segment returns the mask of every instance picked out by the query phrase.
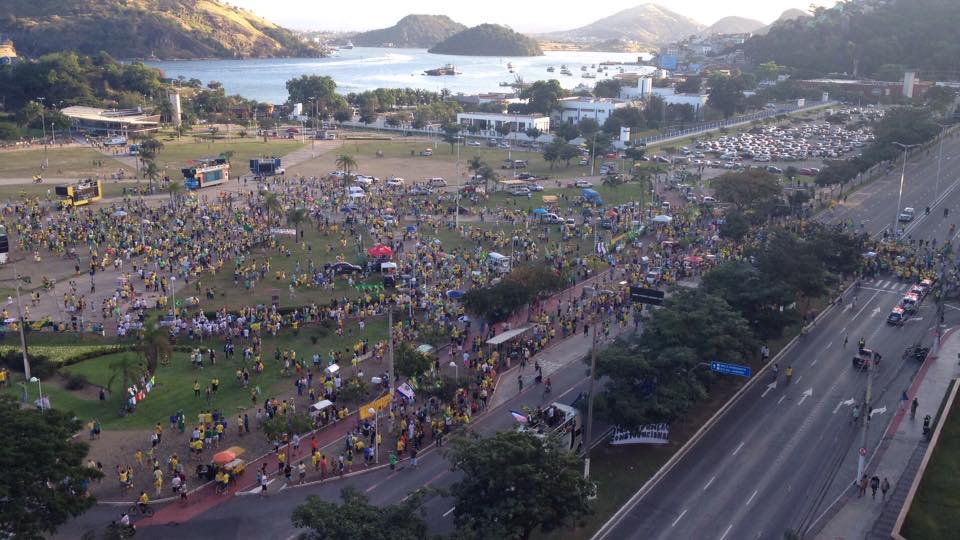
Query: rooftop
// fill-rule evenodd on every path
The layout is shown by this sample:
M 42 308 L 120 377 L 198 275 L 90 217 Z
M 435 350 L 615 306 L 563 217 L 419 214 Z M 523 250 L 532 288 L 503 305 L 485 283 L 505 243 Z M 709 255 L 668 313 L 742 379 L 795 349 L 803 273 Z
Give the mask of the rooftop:
M 159 115 L 153 115 L 147 114 L 138 109 L 118 110 L 112 110 L 81 106 L 70 106 L 61 110 L 61 113 L 70 118 L 75 120 L 99 122 L 108 122 L 119 123 L 136 126 L 156 126 L 159 122 Z

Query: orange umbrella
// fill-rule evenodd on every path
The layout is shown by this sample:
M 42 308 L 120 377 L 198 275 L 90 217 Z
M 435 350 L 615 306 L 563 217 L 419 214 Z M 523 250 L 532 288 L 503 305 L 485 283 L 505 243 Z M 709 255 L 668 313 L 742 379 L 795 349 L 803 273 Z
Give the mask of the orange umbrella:
M 213 459 L 213 463 L 219 465 L 224 465 L 232 461 L 237 458 L 237 454 L 233 451 L 228 449 L 220 452 L 214 455 Z

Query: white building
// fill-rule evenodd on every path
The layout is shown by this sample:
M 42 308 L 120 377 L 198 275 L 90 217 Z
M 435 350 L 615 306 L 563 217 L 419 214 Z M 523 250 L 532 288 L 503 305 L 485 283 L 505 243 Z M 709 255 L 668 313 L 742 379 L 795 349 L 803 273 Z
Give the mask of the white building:
M 614 110 L 628 106 L 630 102 L 604 98 L 572 97 L 560 99 L 558 118 L 561 123 L 576 124 L 586 118 L 594 119 L 602 126 Z
M 675 93 L 675 89 L 671 87 L 665 88 L 653 88 L 652 94 L 663 98 L 666 104 L 671 105 L 691 105 L 696 114 L 700 114 L 701 110 L 707 103 L 709 95 L 705 94 L 679 94 Z
M 653 88 L 652 83 L 652 78 L 648 77 L 638 77 L 636 86 L 625 86 L 620 88 L 620 98 L 627 100 L 639 100 L 646 99 L 651 93 Z
M 504 125 L 510 126 L 510 132 L 524 132 L 534 126 L 542 132 L 548 132 L 550 128 L 550 117 L 538 114 L 525 115 L 476 112 L 470 113 L 457 113 L 457 123 L 467 127 L 474 126 L 482 132 L 496 132 Z

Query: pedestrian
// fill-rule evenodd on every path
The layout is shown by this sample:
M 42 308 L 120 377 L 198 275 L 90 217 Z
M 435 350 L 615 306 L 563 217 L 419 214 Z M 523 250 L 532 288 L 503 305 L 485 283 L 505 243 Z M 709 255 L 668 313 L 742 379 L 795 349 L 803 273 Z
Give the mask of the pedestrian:
M 909 398 L 905 389 L 902 393 L 900 401 L 900 407 L 899 407 L 901 411 L 906 410 L 907 403 L 909 403 Z
M 288 462 L 284 467 L 284 476 L 287 483 L 288 485 L 291 480 L 292 470 L 292 468 Z
M 919 404 L 918 399 L 914 397 L 911 404 L 911 411 L 910 416 L 911 420 L 915 420 L 916 412 L 918 408 Z
M 416 469 L 417 465 L 417 456 L 418 452 L 416 448 L 414 446 L 411 451 L 411 467 Z
M 859 497 L 863 497 L 865 495 L 868 483 L 868 478 L 866 474 L 863 474 L 858 486 L 859 490 Z
M 518 393 L 523 391 L 523 380 L 521 375 L 518 375 L 517 379 L 518 383 L 518 389 L 519 387 Z
M 303 485 L 306 474 L 306 467 L 305 463 L 302 461 L 298 464 L 299 480 L 299 484 Z
M 260 494 L 263 498 L 267 496 L 267 488 L 268 484 L 267 475 L 262 471 L 258 473 L 259 482 L 261 489 Z
M 880 485 L 880 478 L 875 474 L 870 480 L 870 486 L 872 494 L 872 497 L 875 501 L 875 496 L 878 489 Z
M 395 470 L 396 468 L 397 460 L 398 462 L 397 456 L 395 452 L 391 452 L 389 456 L 389 464 L 390 470 Z
M 890 484 L 887 477 L 884 477 L 883 481 L 881 485 L 882 496 L 882 500 L 885 500 L 886 495 L 890 488 Z

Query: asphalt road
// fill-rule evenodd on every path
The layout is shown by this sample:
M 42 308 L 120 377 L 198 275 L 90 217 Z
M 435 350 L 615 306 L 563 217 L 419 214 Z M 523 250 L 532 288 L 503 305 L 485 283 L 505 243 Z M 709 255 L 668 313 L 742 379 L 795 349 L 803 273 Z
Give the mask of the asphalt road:
M 886 325 L 886 315 L 911 285 L 884 277 L 864 283 L 855 307 L 850 292 L 844 305 L 831 310 L 779 362 L 782 375 L 774 388 L 770 371 L 755 376 L 761 377 L 660 482 L 621 514 L 599 537 L 613 539 L 781 539 L 786 529 L 805 531 L 855 479 L 862 432 L 851 424 L 851 400 L 862 401 L 866 385 L 866 373 L 853 369 L 850 363 L 859 337 L 884 357 L 873 381 L 873 416 L 865 447 L 872 453 L 920 362 L 900 359 L 905 348 L 921 340 L 926 347 L 931 344 L 936 310 L 931 298 L 922 303 L 919 313 L 900 328 Z M 919 216 L 904 229 L 911 238 L 945 240 L 960 200 L 960 140 L 945 141 L 940 196 L 936 196 L 937 149 L 908 164 L 901 206 L 914 206 Z M 900 168 L 850 197 L 846 206 L 822 217 L 831 221 L 851 219 L 866 232 L 878 234 L 892 223 L 897 207 Z M 792 383 L 786 386 L 784 371 L 789 364 L 795 369 Z M 943 218 L 944 206 L 951 208 L 951 217 Z M 932 213 L 925 217 L 924 208 L 929 205 Z
M 395 472 L 386 468 L 339 480 L 299 487 L 281 488 L 284 480 L 280 479 L 270 484 L 268 497 L 263 498 L 255 494 L 239 495 L 186 522 L 139 528 L 136 537 L 166 539 L 177 536 L 185 538 L 236 539 L 288 538 L 297 533 L 290 520 L 291 511 L 309 495 L 317 495 L 326 500 L 338 501 L 340 492 L 344 487 L 351 486 L 366 494 L 374 505 L 397 503 L 419 488 L 447 488 L 458 480 L 458 474 L 452 472 L 443 452 L 433 448 L 431 441 L 421 454 L 417 468 L 411 468 L 408 461 L 402 462 Z M 545 397 L 541 385 L 525 385 L 524 390 L 472 423 L 469 429 L 482 435 L 513 428 L 516 424 L 509 411 L 556 401 L 570 405 L 587 387 L 586 367 L 582 361 L 588 354 L 590 339 L 581 335 L 563 343 L 546 361 L 541 360 L 545 375 L 552 379 L 553 393 Z M 60 529 L 59 538 L 75 538 L 85 530 L 101 530 L 125 508 L 97 506 Z M 431 532 L 441 533 L 453 530 L 453 499 L 432 491 L 426 495 L 424 507 Z M 515 375 L 509 375 L 501 382 L 508 392 L 517 392 Z M 594 433 L 598 435 L 604 431 L 605 425 L 594 425 Z M 527 367 L 526 374 L 532 374 L 532 367 Z M 387 461 L 384 454 L 380 463 Z

